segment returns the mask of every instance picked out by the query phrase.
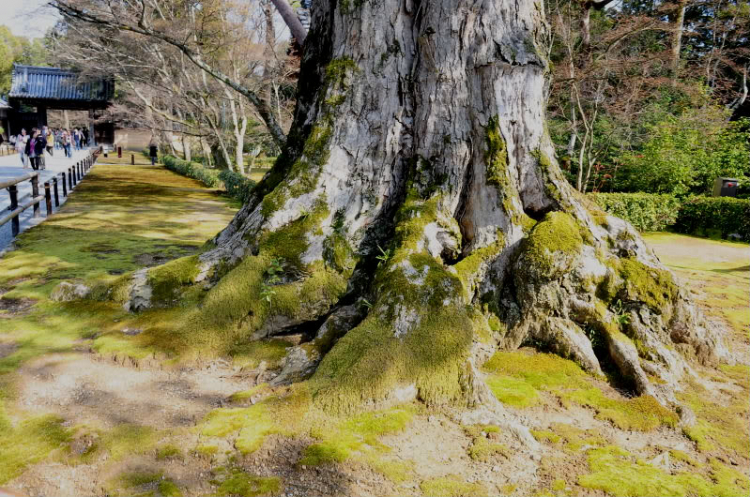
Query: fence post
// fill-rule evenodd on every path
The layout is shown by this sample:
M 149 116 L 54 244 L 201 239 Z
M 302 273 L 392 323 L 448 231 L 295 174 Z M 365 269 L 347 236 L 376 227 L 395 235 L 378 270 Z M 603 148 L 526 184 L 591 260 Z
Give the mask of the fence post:
M 17 185 L 13 185 L 8 188 L 10 199 L 10 207 L 11 211 L 15 210 L 18 206 Z M 15 216 L 11 221 L 12 232 L 12 236 L 15 238 L 19 233 L 20 229 L 20 225 L 19 216 Z
M 67 197 L 68 194 L 67 189 L 67 184 L 66 173 L 64 170 L 61 174 L 62 183 L 63 197 Z
M 49 181 L 44 183 L 45 202 L 46 210 L 46 217 L 50 216 L 52 212 L 52 203 L 51 190 Z
M 72 178 L 73 186 L 74 188 L 77 184 L 77 180 L 75 172 L 75 167 L 71 167 L 71 172 L 72 172 L 71 176 Z
M 39 196 L 39 192 L 38 173 L 31 178 L 32 190 L 32 200 L 35 200 Z M 33 217 L 36 218 L 40 216 L 40 211 L 39 202 L 35 202 L 33 208 Z
M 53 188 L 54 193 L 55 207 L 59 207 L 60 203 L 59 202 L 58 181 L 57 177 L 56 176 L 52 178 Z
M 118 146 L 118 158 L 122 158 L 122 147 L 120 146 Z

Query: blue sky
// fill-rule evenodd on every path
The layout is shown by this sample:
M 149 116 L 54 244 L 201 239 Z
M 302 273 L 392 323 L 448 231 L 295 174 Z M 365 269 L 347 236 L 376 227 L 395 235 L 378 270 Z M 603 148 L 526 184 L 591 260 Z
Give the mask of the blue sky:
M 8 26 L 15 35 L 31 38 L 42 37 L 48 29 L 54 25 L 57 19 L 55 11 L 46 5 L 46 0 L 0 0 L 0 24 Z

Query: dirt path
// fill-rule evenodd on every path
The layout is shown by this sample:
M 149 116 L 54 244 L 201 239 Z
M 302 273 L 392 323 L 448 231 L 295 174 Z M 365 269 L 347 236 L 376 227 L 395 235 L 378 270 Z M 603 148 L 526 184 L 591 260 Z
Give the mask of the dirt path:
M 216 363 L 205 369 L 185 369 L 178 371 L 143 370 L 120 366 L 91 354 L 78 352 L 64 355 L 44 356 L 22 367 L 18 372 L 20 376 L 17 408 L 38 413 L 53 413 L 79 424 L 96 424 L 108 429 L 122 423 L 144 424 L 160 430 L 179 428 L 193 425 L 210 410 L 222 406 L 230 394 L 255 386 L 254 378 L 239 375 L 236 370 Z

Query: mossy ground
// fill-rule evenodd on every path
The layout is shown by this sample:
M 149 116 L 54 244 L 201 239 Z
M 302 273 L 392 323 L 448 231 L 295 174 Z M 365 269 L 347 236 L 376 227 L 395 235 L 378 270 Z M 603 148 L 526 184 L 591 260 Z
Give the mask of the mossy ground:
M 552 354 L 539 353 L 528 350 L 511 352 L 497 352 L 483 367 L 489 374 L 487 382 L 494 394 L 503 403 L 521 408 L 533 406 L 550 402 L 549 397 L 542 396 L 542 392 L 548 392 L 564 405 L 578 405 L 593 408 L 597 413 L 597 418 L 610 421 L 619 428 L 626 430 L 649 431 L 662 426 L 676 426 L 678 416 L 663 407 L 654 399 L 648 396 L 626 398 L 613 391 L 605 394 L 602 390 L 604 383 L 585 372 L 574 362 Z
M 7 302 L 29 299 L 34 305 L 20 313 L 0 309 L 0 342 L 11 344 L 10 354 L 0 354 L 0 485 L 21 473 L 24 467 L 45 458 L 52 451 L 65 451 L 69 441 L 76 437 L 77 429 L 62 424 L 63 420 L 53 416 L 40 416 L 11 410 L 15 391 L 15 372 L 20 366 L 37 357 L 50 354 L 63 356 L 84 343 L 107 353 L 127 353 L 140 358 L 153 354 L 153 350 L 139 346 L 120 330 L 137 327 L 118 305 L 101 302 L 58 303 L 50 300 L 51 290 L 62 281 L 77 281 L 89 285 L 116 280 L 120 274 L 170 259 L 197 253 L 205 242 L 228 223 L 238 206 L 200 186 L 197 182 L 178 176 L 159 167 L 97 165 L 78 186 L 61 210 L 42 224 L 23 233 L 16 240 L 17 249 L 0 258 L 0 298 Z M 113 430 L 96 435 L 98 440 L 89 451 L 72 458 L 81 462 L 104 450 L 115 460 L 149 449 L 154 431 L 143 426 L 121 425 Z
M 747 244 L 705 239 L 670 233 L 651 233 L 643 236 L 649 245 L 653 247 L 662 261 L 680 277 L 687 281 L 694 298 L 703 306 L 705 312 L 711 317 L 724 321 L 741 342 L 750 343 L 750 269 L 750 248 Z

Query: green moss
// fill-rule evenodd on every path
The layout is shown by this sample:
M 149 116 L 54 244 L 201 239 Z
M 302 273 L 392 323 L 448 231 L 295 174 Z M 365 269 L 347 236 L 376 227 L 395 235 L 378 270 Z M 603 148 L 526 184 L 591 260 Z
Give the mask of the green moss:
M 488 246 L 477 249 L 453 266 L 464 285 L 467 295 L 473 295 L 476 288 L 476 280 L 480 267 L 484 264 L 491 262 L 491 260 L 501 253 L 505 246 L 505 237 L 503 232 L 498 229 L 496 241 Z
M 140 471 L 129 471 L 121 474 L 107 482 L 105 486 L 108 495 L 117 496 L 153 496 L 157 490 L 160 497 L 182 497 L 182 493 L 178 486 L 172 481 L 164 476 L 162 472 Z
M 590 407 L 597 411 L 596 418 L 610 421 L 616 426 L 622 429 L 642 431 L 649 431 L 662 426 L 675 426 L 678 419 L 674 413 L 662 406 L 652 397 L 645 395 L 633 398 L 615 399 L 608 397 L 596 386 L 595 379 L 582 370 L 576 363 L 553 354 L 514 352 L 497 352 L 482 368 L 489 374 L 487 384 L 500 401 L 519 407 L 527 407 L 537 404 L 541 399 L 539 392 L 544 391 L 554 394 L 566 405 L 575 404 Z M 623 334 L 618 335 L 627 340 Z
M 618 265 L 619 273 L 625 282 L 628 297 L 642 301 L 652 310 L 658 312 L 662 311 L 666 305 L 670 304 L 677 294 L 677 289 L 674 279 L 669 271 L 649 267 L 634 259 L 621 258 Z
M 488 495 L 487 488 L 482 484 L 477 482 L 475 483 L 466 482 L 456 475 L 449 475 L 449 476 L 425 480 L 420 483 L 420 488 L 426 497 L 484 497 Z
M 211 411 L 198 425 L 195 429 L 204 437 L 232 438 L 234 445 L 242 454 L 252 453 L 261 447 L 266 436 L 273 434 L 278 434 L 291 436 L 302 430 L 310 404 L 309 392 L 303 383 L 288 391 L 275 396 L 270 396 L 247 408 L 222 408 Z M 210 439 L 203 442 L 210 445 Z
M 469 378 L 467 361 L 474 331 L 473 327 L 474 309 L 465 305 L 466 294 L 459 276 L 446 269 L 442 262 L 428 254 L 423 242 L 425 226 L 431 222 L 442 223 L 438 214 L 439 200 L 436 196 L 425 201 L 414 187 L 397 215 L 393 250 L 387 261 L 378 271 L 373 285 L 377 298 L 367 316 L 357 327 L 346 333 L 323 359 L 311 381 L 316 404 L 337 413 L 356 411 L 366 402 L 385 399 L 398 388 L 415 388 L 419 398 L 431 405 L 461 402 L 466 399 Z
M 677 395 L 678 400 L 687 404 L 696 414 L 697 421 L 694 425 L 683 428 L 685 435 L 696 443 L 698 450 L 705 453 L 724 452 L 733 456 L 747 457 L 747 448 L 750 444 L 750 428 L 745 421 L 750 414 L 750 407 L 747 402 L 747 394 L 738 396 L 730 403 L 726 405 L 713 401 L 709 392 L 697 383 L 689 382 L 688 387 Z
M 264 397 L 269 395 L 273 393 L 273 389 L 267 383 L 263 383 L 252 388 L 248 390 L 234 393 L 229 397 L 229 401 L 234 404 L 239 404 L 248 401 L 253 397 L 259 396 Z
M 413 475 L 413 462 L 398 461 L 389 459 L 373 454 L 368 454 L 364 459 L 367 464 L 375 471 L 394 483 L 402 483 L 410 480 Z
M 578 225 L 573 217 L 563 212 L 550 212 L 536 225 L 524 243 L 523 250 L 525 255 L 536 271 L 548 277 L 552 277 L 561 272 L 569 270 L 567 265 L 560 265 L 559 255 L 563 254 L 571 256 L 579 252 L 583 244 L 583 240 L 580 233 Z
M 509 181 L 507 169 L 508 165 L 507 147 L 500 131 L 498 117 L 491 117 L 486 128 L 485 140 L 487 149 L 485 155 L 485 159 L 487 163 L 487 183 L 498 185 L 501 189 L 506 190 Z M 503 190 L 503 195 L 507 195 L 509 192 Z
M 199 273 L 199 263 L 198 256 L 191 256 L 178 259 L 149 270 L 148 275 L 148 282 L 152 290 L 152 303 L 157 304 L 172 304 L 174 300 L 180 296 L 176 292 L 183 286 L 192 284 Z
M 502 456 L 509 459 L 510 454 L 510 450 L 505 444 L 493 442 L 482 436 L 474 437 L 472 444 L 468 450 L 468 454 L 471 459 L 482 462 L 488 462 L 493 460 L 497 456 Z
M 326 83 L 330 85 L 338 83 L 344 79 L 350 74 L 359 71 L 359 69 L 353 59 L 346 57 L 334 59 L 326 66 Z
M 121 424 L 110 430 L 101 434 L 101 446 L 109 452 L 110 459 L 116 461 L 132 455 L 145 453 L 153 449 L 157 441 L 157 431 L 150 427 L 132 424 Z
M 218 453 L 219 449 L 218 445 L 212 444 L 200 444 L 195 447 L 196 454 L 206 457 L 210 457 Z
M 234 365 L 247 369 L 254 369 L 258 367 L 261 362 L 265 362 L 268 369 L 275 369 L 286 355 L 291 344 L 287 341 L 279 339 L 268 339 L 266 340 L 257 340 L 232 346 L 229 351 L 229 355 L 232 359 Z
M 176 484 L 170 480 L 166 479 L 162 480 L 158 483 L 158 487 L 159 494 L 163 497 L 182 497 L 182 492 Z
M 222 496 L 234 496 L 257 497 L 277 495 L 283 491 L 283 485 L 281 479 L 277 477 L 263 477 L 251 475 L 240 469 L 232 468 L 228 473 L 223 481 L 214 481 L 218 486 L 215 495 Z
M 750 489 L 750 482 L 747 477 L 716 462 L 712 463 L 712 482 L 697 474 L 688 472 L 676 472 L 672 474 L 635 458 L 625 450 L 612 446 L 589 451 L 588 459 L 591 473 L 578 478 L 578 484 L 586 488 L 601 490 L 611 494 L 638 497 L 644 497 L 656 495 L 685 496 L 731 496 L 746 495 Z
M 562 439 L 562 437 L 549 430 L 530 430 L 531 433 L 537 441 L 542 442 L 547 441 L 554 444 L 559 443 Z
M 487 379 L 486 381 L 492 392 L 498 400 L 505 404 L 520 408 L 529 407 L 537 404 L 541 401 L 538 391 L 524 380 L 505 376 L 495 376 Z
M 551 423 L 550 430 L 560 439 L 564 441 L 564 447 L 567 452 L 578 452 L 585 448 L 602 446 L 607 444 L 607 440 L 603 438 L 599 432 L 593 429 L 585 430 L 578 428 L 568 424 L 560 423 Z
M 683 462 L 689 465 L 697 468 L 701 466 L 701 464 L 690 456 L 690 455 L 682 451 L 675 449 L 669 451 L 670 456 L 673 460 Z
M 60 448 L 70 440 L 70 432 L 63 425 L 63 420 L 55 416 L 42 416 L 28 419 L 14 425 L 6 415 L 2 408 L 2 391 L 0 391 L 0 485 L 4 484 L 21 474 L 27 466 L 39 462 L 49 455 L 54 450 Z
M 333 424 L 312 434 L 320 438 L 321 442 L 313 444 L 306 448 L 299 463 L 308 466 L 345 461 L 355 453 L 365 453 L 371 458 L 384 452 L 386 448 L 377 440 L 383 435 L 403 430 L 411 421 L 415 410 L 409 406 L 405 406 L 381 411 L 367 412 L 338 423 Z
M 168 445 L 163 445 L 157 448 L 156 452 L 156 456 L 157 460 L 183 459 L 183 455 L 180 448 L 172 444 L 166 444 Z

